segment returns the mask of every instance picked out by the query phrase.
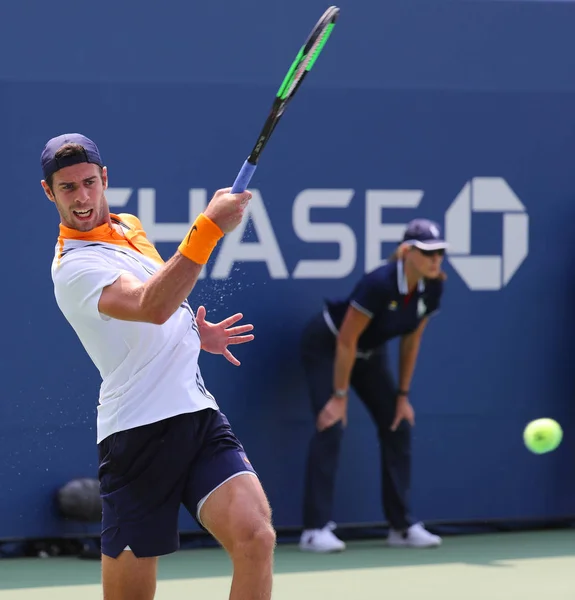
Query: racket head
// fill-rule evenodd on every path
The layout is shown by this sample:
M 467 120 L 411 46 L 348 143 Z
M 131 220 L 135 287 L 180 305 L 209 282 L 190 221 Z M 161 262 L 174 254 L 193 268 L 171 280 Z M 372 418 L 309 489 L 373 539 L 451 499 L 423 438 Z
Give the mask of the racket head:
M 276 95 L 277 100 L 285 105 L 294 95 L 306 74 L 312 69 L 332 32 L 339 15 L 340 9 L 335 6 L 331 6 L 324 13 L 313 28 L 304 44 L 300 49 L 297 55 L 283 81 Z
M 248 164 L 253 166 L 257 164 L 260 155 L 267 144 L 287 105 L 293 97 L 306 75 L 313 67 L 331 34 L 341 10 L 336 6 L 330 6 L 320 18 L 314 27 L 292 63 L 275 97 L 272 107 L 256 143 L 247 160 Z

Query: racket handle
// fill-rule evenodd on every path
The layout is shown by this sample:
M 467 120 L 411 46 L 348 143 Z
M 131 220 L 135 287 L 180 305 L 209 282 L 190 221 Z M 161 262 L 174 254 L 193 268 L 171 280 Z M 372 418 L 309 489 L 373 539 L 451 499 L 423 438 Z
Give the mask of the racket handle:
M 231 193 L 240 193 L 245 191 L 256 169 L 257 165 L 249 163 L 247 159 L 238 174 L 232 187 Z

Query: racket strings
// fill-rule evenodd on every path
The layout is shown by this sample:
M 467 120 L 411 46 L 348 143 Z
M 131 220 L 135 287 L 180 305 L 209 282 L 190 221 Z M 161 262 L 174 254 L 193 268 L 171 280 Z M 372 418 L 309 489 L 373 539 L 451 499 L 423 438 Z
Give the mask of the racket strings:
M 294 90 L 300 80 L 306 72 L 311 69 L 327 40 L 334 26 L 334 23 L 329 23 L 321 33 L 317 37 L 303 60 L 298 64 L 288 88 L 283 97 L 289 97 Z
M 320 37 L 318 44 L 314 46 L 313 51 L 314 52 L 310 52 L 311 58 L 307 64 L 307 70 L 311 70 L 331 34 L 336 23 L 332 22 L 327 25 L 327 26 L 324 32 Z

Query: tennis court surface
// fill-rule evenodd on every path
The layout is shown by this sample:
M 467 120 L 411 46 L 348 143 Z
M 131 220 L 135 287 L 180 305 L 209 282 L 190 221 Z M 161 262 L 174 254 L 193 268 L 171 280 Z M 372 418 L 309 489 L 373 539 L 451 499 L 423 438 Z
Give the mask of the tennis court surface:
M 335 555 L 302 554 L 295 545 L 279 545 L 276 556 L 276 574 L 273 598 L 277 600 L 315 600 L 319 598 L 334 600 L 373 600 L 385 597 L 403 599 L 440 598 L 444 600 L 506 600 L 548 597 L 554 600 L 573 600 L 575 596 L 575 530 L 557 530 L 540 532 L 526 532 L 445 537 L 442 548 L 432 550 L 388 549 L 383 540 L 358 541 L 349 543 L 347 552 Z M 0 561 L 0 600 L 26 600 L 30 598 L 100 600 L 100 561 L 62 557 L 46 558 L 5 559 Z M 159 600 L 182 600 L 192 598 L 224 599 L 228 597 L 231 573 L 231 565 L 225 553 L 219 548 L 184 550 L 160 560 L 158 589 L 155 597 Z

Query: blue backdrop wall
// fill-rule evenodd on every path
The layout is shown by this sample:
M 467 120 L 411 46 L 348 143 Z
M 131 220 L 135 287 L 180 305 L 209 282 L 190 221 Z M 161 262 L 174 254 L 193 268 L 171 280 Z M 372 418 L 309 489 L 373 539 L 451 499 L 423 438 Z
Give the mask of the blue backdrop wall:
M 331 42 L 275 133 L 252 183 L 254 198 L 246 226 L 220 244 L 191 298 L 192 306 L 206 305 L 212 321 L 241 310 L 255 326 L 256 341 L 236 351 L 243 365 L 237 369 L 220 357 L 203 356 L 201 365 L 206 382 L 242 438 L 271 498 L 277 527 L 299 526 L 305 450 L 313 427 L 298 357 L 299 331 L 327 296 L 345 295 L 360 275 L 386 258 L 408 220 L 423 215 L 441 222 L 452 244 L 443 309 L 426 332 L 412 393 L 417 419 L 414 435 L 414 510 L 426 520 L 545 518 L 575 513 L 573 377 L 572 261 L 575 183 L 575 39 L 572 34 L 575 4 L 566 2 L 340 0 L 341 18 Z M 171 255 L 196 214 L 217 188 L 230 185 L 255 139 L 285 69 L 325 5 L 321 0 L 170 1 L 85 4 L 63 0 L 55 5 L 23 0 L 5 7 L 0 30 L 0 123 L 4 218 L 2 397 L 0 404 L 0 537 L 48 536 L 71 531 L 54 510 L 53 492 L 70 478 L 96 475 L 95 414 L 100 377 L 55 305 L 49 269 L 58 228 L 57 214 L 40 189 L 39 153 L 48 137 L 77 130 L 97 140 L 109 170 L 113 210 L 137 213 L 165 259 Z M 339 477 L 335 518 L 340 524 L 381 521 L 375 432 L 362 406 L 353 400 Z M 553 454 L 537 457 L 524 450 L 521 435 L 527 420 L 551 415 L 565 426 L 564 444 Z M 182 512 L 182 529 L 197 529 L 191 517 Z

